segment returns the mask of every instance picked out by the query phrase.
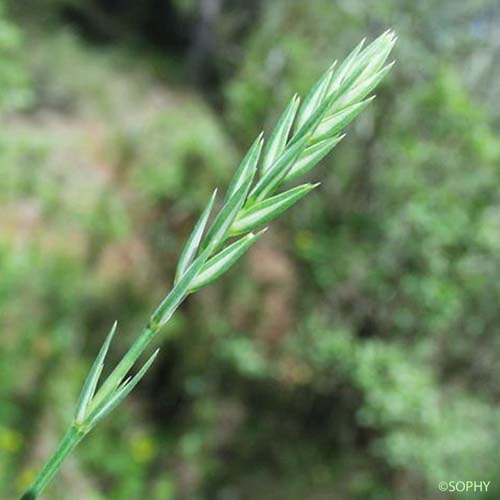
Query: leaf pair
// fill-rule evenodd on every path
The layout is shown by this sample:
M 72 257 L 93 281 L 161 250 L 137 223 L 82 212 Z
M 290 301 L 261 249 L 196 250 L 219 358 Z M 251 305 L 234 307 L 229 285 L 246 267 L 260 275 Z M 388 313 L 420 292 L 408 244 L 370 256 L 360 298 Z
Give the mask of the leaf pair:
M 117 322 L 115 321 L 92 366 L 87 376 L 82 389 L 76 409 L 75 416 L 75 422 L 80 425 L 84 432 L 90 430 L 96 423 L 107 415 L 119 404 L 124 400 L 146 373 L 154 361 L 160 349 L 157 349 L 149 358 L 136 375 L 125 380 L 115 391 L 111 393 L 98 404 L 92 405 L 95 393 L 104 365 L 104 361 L 117 328 Z

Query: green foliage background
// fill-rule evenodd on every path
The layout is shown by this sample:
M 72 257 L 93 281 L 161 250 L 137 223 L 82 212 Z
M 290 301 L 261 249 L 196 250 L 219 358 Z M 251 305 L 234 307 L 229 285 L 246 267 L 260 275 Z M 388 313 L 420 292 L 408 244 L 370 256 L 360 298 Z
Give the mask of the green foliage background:
M 191 0 L 130 2 L 55 0 L 16 2 L 2 1 L 0 12 L 0 450 L 0 498 L 17 498 L 51 450 L 70 417 L 81 382 L 110 325 L 117 318 L 121 328 L 110 358 L 118 359 L 170 283 L 184 239 L 215 185 L 224 187 L 244 150 L 263 127 L 268 130 L 294 91 L 304 92 L 336 56 L 340 58 L 365 35 L 373 37 L 391 26 L 398 32 L 397 63 L 372 106 L 350 127 L 346 138 L 313 174 L 323 186 L 271 229 L 240 266 L 218 283 L 190 298 L 169 324 L 158 362 L 132 397 L 80 446 L 46 496 L 52 499 L 255 500 L 371 500 L 448 498 L 436 488 L 439 481 L 491 480 L 488 493 L 460 494 L 461 498 L 499 498 L 500 378 L 500 137 L 499 5 L 490 0 L 360 1 L 325 0 L 256 2 Z

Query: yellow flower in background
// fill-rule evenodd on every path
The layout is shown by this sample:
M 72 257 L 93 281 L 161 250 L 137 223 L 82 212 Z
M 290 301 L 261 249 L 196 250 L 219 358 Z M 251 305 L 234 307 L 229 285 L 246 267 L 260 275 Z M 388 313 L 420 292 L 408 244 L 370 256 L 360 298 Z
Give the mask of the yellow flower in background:
M 154 443 L 150 436 L 144 435 L 140 435 L 132 438 L 130 442 L 131 453 L 134 460 L 139 463 L 147 463 L 153 458 L 156 453 L 156 448 Z
M 25 490 L 33 480 L 35 477 L 37 470 L 35 467 L 28 467 L 23 469 L 22 469 L 16 478 L 16 485 L 20 492 L 21 491 Z
M 301 231 L 296 234 L 295 239 L 295 245 L 298 251 L 303 252 L 307 252 L 313 247 L 314 243 L 314 237 L 311 231 Z
M 22 438 L 20 434 L 13 430 L 4 427 L 0 427 L 0 451 L 9 453 L 13 453 L 19 450 L 22 444 Z

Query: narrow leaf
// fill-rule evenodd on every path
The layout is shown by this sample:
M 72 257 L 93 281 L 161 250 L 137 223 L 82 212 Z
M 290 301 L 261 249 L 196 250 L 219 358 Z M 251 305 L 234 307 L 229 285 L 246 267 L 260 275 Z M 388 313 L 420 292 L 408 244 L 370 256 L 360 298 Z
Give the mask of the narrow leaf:
M 247 178 L 238 190 L 224 205 L 220 211 L 203 241 L 202 246 L 205 249 L 209 249 L 211 253 L 217 249 L 225 240 L 228 231 L 231 225 L 245 201 L 253 178 L 253 175 Z
M 241 257 L 259 237 L 263 234 L 264 230 L 256 234 L 251 233 L 229 245 L 223 250 L 207 261 L 202 269 L 192 283 L 189 291 L 192 292 L 196 291 L 217 279 L 236 263 Z
M 391 69 L 394 63 L 394 61 L 383 68 L 371 77 L 363 81 L 358 85 L 352 88 L 339 99 L 332 108 L 332 111 L 337 111 L 362 99 L 367 95 L 375 88 Z
M 250 194 L 250 199 L 257 200 L 263 199 L 267 195 L 275 190 L 286 176 L 299 156 L 305 148 L 308 137 L 305 136 L 287 149 L 274 164 L 258 182 Z
M 256 203 L 248 209 L 241 212 L 231 228 L 231 235 L 236 235 L 243 234 L 259 227 L 271 221 L 297 202 L 320 184 L 305 184 L 296 187 L 267 199 Z
M 319 125 L 326 115 L 330 113 L 333 104 L 338 98 L 344 90 L 348 88 L 349 82 L 345 81 L 337 91 L 327 97 L 310 117 L 307 121 L 295 134 L 290 141 L 288 147 L 292 146 L 306 137 L 306 142 L 311 138 Z
M 341 64 L 336 71 L 332 77 L 330 84 L 328 93 L 330 94 L 338 89 L 352 69 L 360 52 L 364 45 L 366 39 L 364 38 L 351 52 Z
M 93 410 L 110 397 L 121 383 L 128 372 L 162 326 L 166 324 L 177 308 L 186 296 L 191 282 L 199 272 L 211 253 L 212 249 L 205 249 L 193 262 L 188 268 L 182 277 L 160 304 L 151 316 L 150 323 L 139 337 L 135 341 L 121 360 L 104 382 L 91 402 L 91 410 Z
M 117 328 L 117 321 L 115 321 L 98 354 L 85 380 L 77 405 L 75 415 L 75 420 L 81 423 L 84 419 L 90 402 L 95 392 L 103 367 L 104 361 Z
M 232 179 L 228 188 L 225 198 L 225 202 L 231 198 L 245 182 L 251 177 L 253 178 L 260 156 L 263 144 L 263 133 L 261 133 L 255 141 L 241 162 Z
M 136 375 L 124 383 L 106 400 L 100 405 L 92 411 L 87 420 L 88 425 L 92 427 L 100 420 L 106 416 L 127 397 L 137 384 L 144 376 L 158 355 L 159 349 L 157 349 L 150 357 Z
M 372 97 L 343 109 L 343 110 L 326 117 L 320 124 L 316 130 L 313 139 L 312 143 L 320 142 L 339 133 L 341 131 L 362 111 L 366 108 L 369 103 L 373 100 L 375 96 Z
M 307 173 L 313 168 L 345 137 L 345 133 L 338 136 L 327 139 L 308 147 L 297 161 L 289 172 L 285 179 L 285 182 L 289 182 L 301 177 Z
M 357 47 L 344 62 L 348 64 L 338 69 L 340 70 L 332 77 L 332 84 L 330 88 L 330 93 L 334 92 L 339 100 L 346 92 L 349 92 L 360 83 L 369 78 L 379 70 L 391 51 L 395 41 L 394 35 L 390 30 L 380 36 L 362 51 L 356 51 Z M 355 55 L 352 59 L 351 55 Z
M 160 327 L 167 323 L 169 319 L 186 296 L 190 285 L 192 281 L 202 268 L 213 249 L 211 247 L 204 250 L 199 257 L 195 259 L 193 263 L 188 268 L 182 277 L 161 303 L 152 315 L 152 321 L 154 322 Z
M 264 175 L 284 151 L 286 144 L 294 119 L 296 115 L 300 100 L 299 96 L 295 95 L 280 118 L 269 139 L 266 145 L 261 170 L 261 175 Z
M 217 190 L 216 188 L 211 196 L 210 200 L 197 222 L 190 236 L 185 245 L 179 260 L 176 272 L 175 283 L 177 283 L 184 273 L 186 269 L 191 263 L 195 256 L 197 251 L 210 214 L 212 210 L 216 196 Z
M 338 100 L 358 84 L 361 80 L 361 74 L 367 78 L 371 75 L 367 71 L 372 71 L 376 72 L 375 67 L 379 61 L 377 58 L 377 63 L 372 66 L 371 61 L 376 58 L 377 53 L 384 44 L 391 43 L 386 40 L 385 35 L 389 36 L 389 31 L 378 38 L 362 51 L 364 40 L 358 45 L 344 61 L 333 76 L 328 95 L 331 101 L 330 112 Z M 335 109 L 341 109 L 337 105 Z
M 335 61 L 330 68 L 329 68 L 312 88 L 304 100 L 297 117 L 296 126 L 296 130 L 300 130 L 303 124 L 307 121 L 322 102 L 328 90 L 333 73 L 333 70 L 336 63 Z
M 393 48 L 397 38 L 395 36 L 393 32 L 388 31 L 375 40 L 370 46 L 365 49 L 360 57 L 359 64 L 365 66 L 365 67 L 355 83 L 356 84 L 366 78 L 368 78 L 379 71 L 383 66 Z

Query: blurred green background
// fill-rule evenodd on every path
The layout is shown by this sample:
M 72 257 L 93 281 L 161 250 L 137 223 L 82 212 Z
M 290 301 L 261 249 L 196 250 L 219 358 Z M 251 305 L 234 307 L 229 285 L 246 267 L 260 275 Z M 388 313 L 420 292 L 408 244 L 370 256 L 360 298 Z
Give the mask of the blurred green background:
M 46 493 L 46 499 L 177 500 L 422 500 L 438 498 L 500 499 L 500 134 L 500 6 L 497 0 L 261 0 L 0 0 L 0 498 L 15 499 L 31 480 L 69 422 L 82 379 L 114 319 L 121 325 L 110 358 L 117 361 L 169 286 L 183 242 L 214 186 L 224 187 L 243 152 L 263 127 L 267 132 L 295 90 L 303 94 L 335 57 L 341 59 L 364 36 L 371 38 L 391 27 L 399 34 L 395 67 L 379 91 L 374 104 L 349 128 L 347 137 L 312 175 L 323 187 L 281 218 L 242 262 L 218 283 L 188 299 L 168 325 L 158 361 L 130 399 L 83 442 Z M 450 494 L 438 492 L 438 481 L 491 480 L 488 493 Z

